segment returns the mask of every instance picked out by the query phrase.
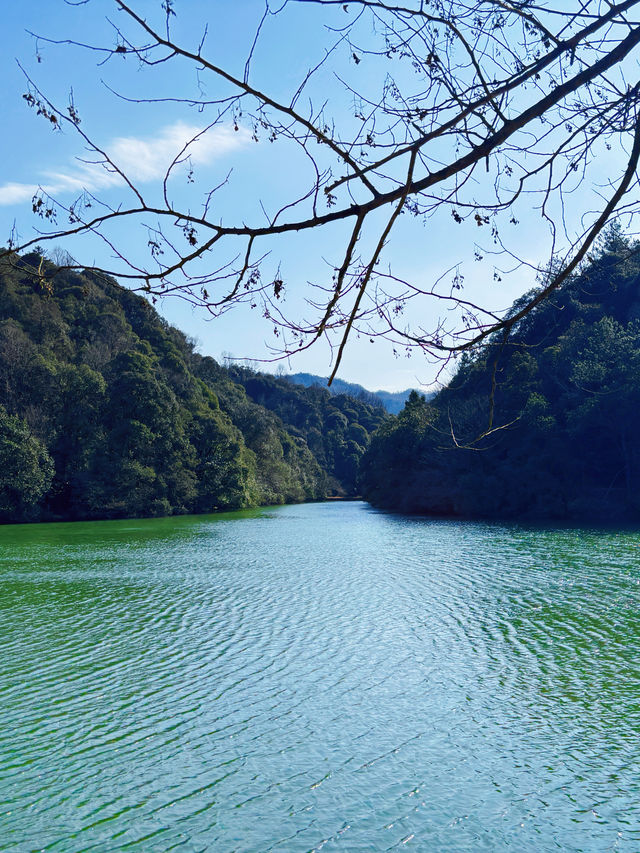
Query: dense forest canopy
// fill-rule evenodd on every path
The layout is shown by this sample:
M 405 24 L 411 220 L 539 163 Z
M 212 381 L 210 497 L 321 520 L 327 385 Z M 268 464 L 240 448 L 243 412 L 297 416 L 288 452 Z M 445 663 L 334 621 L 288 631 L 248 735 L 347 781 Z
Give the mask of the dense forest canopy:
M 414 392 L 401 414 L 380 427 L 363 461 L 363 494 L 377 506 L 435 514 L 493 517 L 640 519 L 640 245 L 625 238 L 617 228 L 611 228 L 598 254 L 551 298 L 514 325 L 510 335 L 497 334 L 472 354 L 464 357 L 455 376 L 430 404 Z
M 359 461 L 369 441 L 369 435 L 385 418 L 383 411 L 351 398 L 333 396 L 323 389 L 307 389 L 245 370 L 231 371 L 196 353 L 192 344 L 181 332 L 165 323 L 148 302 L 101 273 L 62 271 L 40 254 L 6 257 L 0 267 L 0 519 L 4 521 L 46 518 L 94 518 L 159 515 L 309 500 L 356 493 Z M 43 272 L 39 278 L 31 273 L 35 266 Z
M 47 270 L 53 264 L 40 255 L 14 257 L 0 268 L 0 514 L 2 521 L 47 518 L 98 518 L 190 512 L 362 494 L 376 506 L 430 514 L 486 517 L 639 519 L 640 450 L 640 246 L 611 227 L 598 252 L 556 293 L 514 324 L 508 335 L 499 332 L 463 358 L 451 382 L 430 402 L 414 390 L 398 417 L 388 416 L 381 407 L 316 386 L 306 387 L 243 366 L 226 367 L 198 354 L 185 336 L 162 320 L 148 302 L 100 273 L 59 272 L 53 278 L 32 276 L 34 263 Z

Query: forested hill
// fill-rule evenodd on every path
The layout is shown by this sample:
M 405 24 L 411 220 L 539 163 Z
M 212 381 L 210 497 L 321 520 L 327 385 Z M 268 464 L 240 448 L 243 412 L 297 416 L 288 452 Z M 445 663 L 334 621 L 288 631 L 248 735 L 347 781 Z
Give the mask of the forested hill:
M 241 384 L 211 358 L 199 356 L 184 334 L 164 322 L 147 301 L 102 274 L 65 272 L 37 254 L 5 260 L 0 267 L 0 517 L 1 521 L 147 516 L 319 499 L 331 494 L 351 494 L 355 489 L 355 471 L 369 439 L 369 431 L 381 422 L 381 413 L 360 402 L 330 404 L 313 389 L 300 389 L 308 414 L 306 425 L 286 426 L 279 414 L 254 401 Z M 287 407 L 275 392 L 262 401 L 285 416 Z
M 404 391 L 394 392 L 381 390 L 375 391 L 369 391 L 359 384 L 347 382 L 336 377 L 328 390 L 333 394 L 342 394 L 359 399 L 374 406 L 381 405 L 391 414 L 396 414 L 400 412 L 411 393 L 411 388 Z M 328 379 L 314 374 L 301 372 L 284 376 L 290 382 L 308 387 L 313 386 L 328 388 Z
M 373 406 L 361 399 L 345 394 L 333 394 L 323 388 L 316 386 L 305 387 L 291 383 L 287 377 L 281 377 L 260 373 L 244 367 L 233 367 L 228 370 L 231 378 L 242 385 L 250 398 L 278 415 L 292 435 L 304 440 L 323 469 L 329 473 L 338 486 L 338 492 L 353 494 L 357 491 L 360 461 L 369 442 L 369 435 L 386 420 L 386 412 L 380 404 Z
M 558 292 L 514 326 L 506 342 L 501 334 L 463 361 L 453 381 L 429 404 L 414 393 L 398 418 L 392 418 L 378 431 L 363 462 L 363 494 L 375 505 L 408 511 L 459 516 L 615 520 L 640 518 L 640 248 L 612 230 L 598 256 Z

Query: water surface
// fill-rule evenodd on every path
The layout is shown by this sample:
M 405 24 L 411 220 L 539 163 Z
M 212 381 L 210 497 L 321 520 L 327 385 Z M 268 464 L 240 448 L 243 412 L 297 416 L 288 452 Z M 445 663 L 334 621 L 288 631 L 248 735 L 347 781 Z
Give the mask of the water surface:
M 630 531 L 532 528 L 394 517 L 355 503 L 329 503 L 211 516 L 156 520 L 0 527 L 0 849 L 7 851 L 314 851 L 566 851 L 640 851 L 640 534 Z

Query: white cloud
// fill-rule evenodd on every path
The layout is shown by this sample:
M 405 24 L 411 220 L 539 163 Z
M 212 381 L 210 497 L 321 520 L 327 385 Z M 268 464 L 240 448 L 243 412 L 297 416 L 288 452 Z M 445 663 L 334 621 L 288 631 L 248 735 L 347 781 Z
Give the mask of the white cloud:
M 40 187 L 37 185 L 11 182 L 0 187 L 0 205 L 9 205 L 21 203 L 31 199 Z
M 242 129 L 237 132 L 226 126 L 214 127 L 203 133 L 203 127 L 178 122 L 161 129 L 156 136 L 147 138 L 125 137 L 116 138 L 104 148 L 110 158 L 134 184 L 162 180 L 175 157 L 188 158 L 192 166 L 204 166 L 225 155 L 244 146 L 249 140 L 249 133 Z M 71 169 L 44 172 L 41 185 L 11 182 L 0 186 L 0 205 L 6 206 L 30 200 L 39 189 L 54 195 L 103 189 L 124 183 L 119 174 L 96 163 L 78 161 Z
M 248 140 L 248 134 L 245 130 L 236 132 L 228 127 L 216 127 L 201 135 L 202 128 L 180 122 L 166 128 L 154 139 L 138 139 L 129 137 L 117 138 L 107 150 L 110 157 L 132 180 L 144 182 L 163 178 L 166 170 L 176 156 L 188 145 L 187 149 L 182 156 L 188 156 L 193 165 L 205 165 L 217 158 L 245 144 Z

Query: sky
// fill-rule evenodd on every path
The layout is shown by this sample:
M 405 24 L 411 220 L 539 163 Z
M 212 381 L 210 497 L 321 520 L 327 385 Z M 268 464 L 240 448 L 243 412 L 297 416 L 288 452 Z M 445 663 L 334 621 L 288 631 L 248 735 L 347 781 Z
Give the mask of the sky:
M 24 101 L 30 79 L 56 105 L 72 102 L 82 119 L 81 128 L 101 145 L 147 192 L 154 194 L 167 166 L 185 142 L 206 125 L 208 115 L 175 100 L 201 92 L 220 94 L 208 78 L 180 65 L 160 65 L 149 74 L 124 57 L 105 58 L 105 54 L 49 43 L 46 39 L 69 39 L 96 44 L 113 45 L 120 20 L 111 0 L 91 0 L 81 3 L 58 0 L 34 0 L 6 5 L 0 37 L 0 71 L 3 81 L 3 132 L 0 139 L 0 231 L 4 242 L 14 228 L 22 240 L 30 239 L 43 224 L 31 214 L 31 199 L 39 186 L 68 204 L 83 188 L 117 206 L 127 194 L 120 178 L 89 161 L 82 140 L 71 131 L 56 131 Z M 262 206 L 271 211 L 308 177 L 308 164 L 294 158 L 286 145 L 252 140 L 251 129 L 240 120 L 236 131 L 231 119 L 218 126 L 190 149 L 194 186 L 187 179 L 187 166 L 177 170 L 170 192 L 189 205 L 188 194 L 226 182 L 215 198 L 221 218 L 263 222 Z M 390 241 L 388 255 L 395 273 L 426 287 L 458 262 L 466 264 L 466 296 L 494 310 L 504 309 L 536 280 L 527 268 L 498 285 L 488 273 L 473 270 L 473 258 L 479 237 L 471 223 L 452 227 L 451 220 L 422 222 L 406 219 Z M 287 14 L 266 21 L 254 59 L 251 81 L 276 97 L 290 97 L 308 68 L 322 56 L 326 39 L 327 12 L 311 4 L 295 4 Z M 200 352 L 220 359 L 228 355 L 258 361 L 263 369 L 275 371 L 279 363 L 264 361 L 273 357 L 273 328 L 246 305 L 215 319 L 178 297 L 164 297 L 155 305 L 163 316 L 197 341 Z M 208 25 L 207 48 L 218 64 L 241 74 L 265 5 L 261 0 L 174 0 L 176 37 L 195 46 Z M 281 268 L 286 284 L 286 308 L 295 316 L 305 316 L 307 299 L 314 297 L 308 282 L 325 283 L 339 254 L 340 226 L 318 235 L 301 235 L 274 242 L 268 263 Z M 439 368 L 418 353 L 407 359 L 384 341 L 353 338 L 337 375 L 371 389 L 429 388 Z M 283 363 L 287 372 L 304 371 L 327 376 L 332 366 L 330 349 L 321 343 Z M 515 248 L 533 264 L 539 262 L 538 241 L 543 239 L 535 212 L 526 210 Z M 94 239 L 62 246 L 83 264 L 112 267 L 112 252 Z M 333 98 L 337 75 L 351 61 L 347 50 L 320 73 L 317 92 Z M 123 227 L 114 232 L 115 245 L 135 256 L 144 241 L 139 232 Z M 433 323 L 442 307 L 427 302 L 408 306 L 417 322 Z M 365 62 L 348 68 L 365 90 L 375 70 Z M 160 0 L 137 0 L 133 5 L 143 15 L 157 16 Z M 337 116 L 352 105 L 337 99 Z M 161 104 L 138 103 L 139 98 L 160 98 Z

